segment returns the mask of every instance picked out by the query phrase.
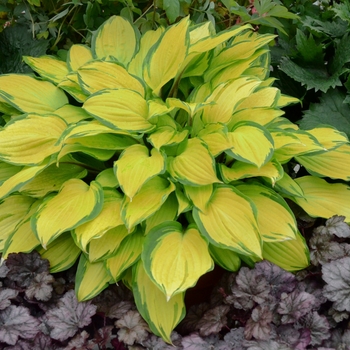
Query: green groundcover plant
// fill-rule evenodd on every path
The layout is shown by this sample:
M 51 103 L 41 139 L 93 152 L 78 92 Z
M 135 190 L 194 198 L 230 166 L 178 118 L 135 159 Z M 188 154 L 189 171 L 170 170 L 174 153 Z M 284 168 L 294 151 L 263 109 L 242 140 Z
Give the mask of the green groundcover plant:
M 169 343 L 171 332 L 185 315 L 184 296 L 186 290 L 195 285 L 199 277 L 212 269 L 215 262 L 231 272 L 239 269 L 241 260 L 252 266 L 255 262 L 266 259 L 289 271 L 304 269 L 309 263 L 308 249 L 297 227 L 295 217 L 286 200 L 293 201 L 311 216 L 329 218 L 336 213 L 350 219 L 350 188 L 341 181 L 349 181 L 350 145 L 345 134 L 324 125 L 304 132 L 284 117 L 280 108 L 298 100 L 281 94 L 269 76 L 269 52 L 267 45 L 275 36 L 254 34 L 249 25 L 234 27 L 216 34 L 210 22 L 192 26 L 188 17 L 165 29 L 151 30 L 142 35 L 123 17 L 113 16 L 94 33 L 91 47 L 77 44 L 70 47 L 66 62 L 51 56 L 24 57 L 25 62 L 41 77 L 13 74 L 0 76 L 0 106 L 2 127 L 0 131 L 0 245 L 3 260 L 12 252 L 29 252 L 35 249 L 50 262 L 51 272 L 66 270 L 79 259 L 75 289 L 79 301 L 91 299 L 112 283 L 123 281 L 133 292 L 137 308 L 153 332 Z M 301 164 L 310 174 L 296 178 L 291 164 Z

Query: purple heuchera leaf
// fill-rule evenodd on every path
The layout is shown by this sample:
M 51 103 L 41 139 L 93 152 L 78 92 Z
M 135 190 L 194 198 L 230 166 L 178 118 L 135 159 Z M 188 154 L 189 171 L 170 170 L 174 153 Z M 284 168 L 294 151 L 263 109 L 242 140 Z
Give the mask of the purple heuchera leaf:
M 10 305 L 4 310 L 0 311 L 0 341 L 4 342 L 10 345 L 15 345 L 19 337 L 26 339 L 31 339 L 35 337 L 39 330 L 39 321 L 35 318 L 31 316 L 28 309 L 22 306 L 18 306 Z
M 199 330 L 200 336 L 208 336 L 220 332 L 221 329 L 227 325 L 227 316 L 226 316 L 230 309 L 229 305 L 221 305 L 209 310 L 203 315 L 202 319 L 198 322 L 197 326 Z
M 146 339 L 148 334 L 148 327 L 146 323 L 138 312 L 133 310 L 130 310 L 122 316 L 122 318 L 115 322 L 115 327 L 119 328 L 118 335 L 119 340 L 123 342 L 128 345 L 132 345 L 136 342 L 142 343 L 142 341 Z
M 294 291 L 288 294 L 283 293 L 281 297 L 281 301 L 278 307 L 277 312 L 282 315 L 281 321 L 283 324 L 292 323 L 296 321 L 303 316 L 312 310 L 315 304 L 315 298 L 313 295 L 305 292 Z
M 35 337 L 33 340 L 29 340 L 25 341 L 19 340 L 16 344 L 15 346 L 5 348 L 5 350 L 54 350 L 58 349 L 58 345 L 52 344 L 52 341 L 50 337 L 39 332 Z
M 9 270 L 9 269 L 6 265 L 6 261 L 4 261 L 0 266 L 0 278 L 4 278 L 6 277 Z
M 96 312 L 96 306 L 91 304 L 91 302 L 78 302 L 74 291 L 70 289 L 59 301 L 57 307 L 47 312 L 45 316 L 48 326 L 51 327 L 50 336 L 55 339 L 63 341 L 75 335 L 79 328 L 89 325 L 91 322 L 91 318 Z
M 45 271 L 35 276 L 26 290 L 25 293 L 28 299 L 34 299 L 42 301 L 48 301 L 51 297 L 53 289 L 52 284 L 54 280 L 53 276 L 49 274 Z
M 251 340 L 245 341 L 243 345 L 244 345 L 246 350 L 295 350 L 287 345 L 283 344 L 271 339 L 272 340 Z
M 253 337 L 259 340 L 268 340 L 270 337 L 271 328 L 271 324 L 273 317 L 272 313 L 267 306 L 258 306 L 253 309 L 251 316 L 246 325 L 244 334 L 247 340 L 251 339 Z
M 183 350 L 206 350 L 217 349 L 217 345 L 219 341 L 217 336 L 212 336 L 202 339 L 198 334 L 194 333 L 190 335 L 183 338 L 182 341 Z
M 341 238 L 346 238 L 350 237 L 350 228 L 348 224 L 344 222 L 345 218 L 345 216 L 340 216 L 336 215 L 326 221 L 326 229 L 327 227 L 329 233 Z
M 242 349 L 242 344 L 245 339 L 244 334 L 244 327 L 238 327 L 240 328 L 235 328 L 231 329 L 229 333 L 227 333 L 224 337 L 225 342 L 229 345 L 231 350 L 238 350 Z
M 18 293 L 18 291 L 8 288 L 3 288 L 5 289 L 0 289 L 0 310 L 4 310 L 5 309 L 9 306 L 11 305 L 11 303 L 10 299 L 13 299 L 17 297 Z
M 232 287 L 232 295 L 229 295 L 226 299 L 227 302 L 234 305 L 237 309 L 242 309 L 247 310 L 252 309 L 255 305 L 255 303 L 260 304 L 268 300 L 271 288 L 268 282 L 264 276 L 258 273 L 255 269 L 253 270 L 246 267 L 242 267 L 237 275 L 235 283 Z
M 75 337 L 71 339 L 67 346 L 63 349 L 66 350 L 93 350 L 96 344 L 94 341 L 88 340 L 89 336 L 89 334 L 85 331 L 81 331 L 83 332 L 78 333 Z
M 17 283 L 20 287 L 24 288 L 29 286 L 36 275 L 45 272 L 49 272 L 49 264 L 48 260 L 41 259 L 39 253 L 35 251 L 28 254 L 26 253 L 12 253 L 7 257 L 6 264 L 9 269 L 7 276 L 8 279 Z
M 297 282 L 295 276 L 291 273 L 284 270 L 278 266 L 266 260 L 261 262 L 260 262 L 255 265 L 255 269 L 258 274 L 264 276 L 270 285 L 271 289 L 271 294 L 275 296 L 275 297 L 279 296 L 282 292 L 288 293 L 294 290 L 296 286 Z
M 320 315 L 315 311 L 308 314 L 302 318 L 299 322 L 300 326 L 303 328 L 309 329 L 311 333 L 311 344 L 316 345 L 320 344 L 326 339 L 330 338 L 330 330 L 329 332 L 330 327 L 328 322 L 325 316 Z
M 168 344 L 165 343 L 162 338 L 156 336 L 156 335 L 152 334 L 143 342 L 142 343 L 143 347 L 147 349 L 158 350 L 172 350 L 183 349 L 181 345 L 182 339 L 181 335 L 174 331 L 171 333 L 171 337 L 172 345 Z
M 199 328 L 197 325 L 205 313 L 205 312 L 209 310 L 210 306 L 208 303 L 203 303 L 191 306 L 186 315 L 184 319 L 180 324 L 179 326 L 184 333 L 189 333 L 193 332 Z
M 334 302 L 333 308 L 339 311 L 350 311 L 350 257 L 345 257 L 338 260 L 333 261 L 322 266 L 322 278 L 327 284 L 324 288 L 324 296 L 330 300 Z
M 299 329 L 299 330 L 293 327 L 294 326 L 289 324 L 287 325 L 283 325 L 277 328 L 277 337 L 278 341 L 282 343 L 287 344 L 292 348 L 296 350 L 305 350 L 309 344 L 310 344 L 311 340 L 310 330 L 306 329 Z
M 349 245 L 345 243 L 340 244 L 340 243 L 332 241 L 333 237 L 329 234 L 314 234 L 309 241 L 310 251 L 310 260 L 313 265 L 316 266 L 320 264 L 324 264 L 332 260 L 339 259 L 347 255 L 347 250 Z
M 124 314 L 131 310 L 134 310 L 135 308 L 135 304 L 130 301 L 121 301 L 116 304 L 113 305 L 108 311 L 106 315 L 108 317 L 112 319 L 114 318 L 117 319 L 121 318 Z

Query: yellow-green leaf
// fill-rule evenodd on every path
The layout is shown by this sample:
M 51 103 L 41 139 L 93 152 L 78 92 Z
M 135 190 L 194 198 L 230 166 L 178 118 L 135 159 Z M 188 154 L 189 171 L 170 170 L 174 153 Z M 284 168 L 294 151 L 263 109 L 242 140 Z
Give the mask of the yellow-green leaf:
M 171 193 L 167 199 L 161 207 L 150 217 L 145 221 L 145 234 L 149 234 L 147 233 L 154 227 L 166 221 L 174 221 L 177 216 L 179 204 L 175 194 Z
M 154 284 L 145 271 L 142 261 L 140 259 L 139 262 L 133 266 L 133 292 L 137 309 L 148 324 L 152 332 L 160 337 L 168 343 L 171 343 L 170 334 L 176 326 L 185 316 L 184 293 L 180 293 L 168 300 L 163 292 Z
M 124 238 L 119 247 L 116 253 L 111 257 L 106 260 L 106 267 L 113 280 L 117 283 L 120 279 L 124 271 L 135 263 L 139 258 L 141 254 L 144 240 L 144 236 L 142 230 L 136 230 L 136 232 L 130 234 Z
M 238 255 L 238 254 L 231 250 L 227 249 L 220 248 L 211 244 L 209 246 L 209 251 L 216 264 L 220 265 L 220 266 L 229 271 L 233 272 L 238 271 L 241 265 L 241 260 Z
M 2 98 L 12 106 L 24 113 L 38 113 L 43 114 L 52 112 L 68 103 L 68 99 L 62 91 L 50 82 L 41 81 L 27 75 L 11 74 L 0 76 L 0 97 Z
M 290 195 L 290 196 L 303 197 L 304 195 L 303 191 L 299 185 L 285 172 L 282 178 L 277 180 L 274 185 L 274 189 L 283 194 Z
M 245 163 L 236 160 L 230 168 L 223 164 L 218 164 L 221 176 L 224 182 L 228 183 L 242 179 L 246 178 L 257 177 L 263 177 L 268 178 L 271 182 L 273 184 L 283 176 L 284 172 L 283 168 L 277 161 L 271 160 L 261 167 L 260 168 L 253 164 Z
M 155 127 L 147 121 L 148 115 L 148 108 L 147 103 L 143 97 L 138 93 L 132 90 L 124 89 L 116 89 L 112 90 L 104 90 L 93 95 L 86 100 L 83 107 L 87 112 L 93 116 L 103 124 L 113 129 L 122 130 L 132 132 L 144 132 L 152 130 Z
M 3 182 L 0 186 L 0 199 L 1 199 L 10 194 L 17 191 L 27 183 L 32 180 L 35 176 L 41 172 L 51 164 L 54 162 L 49 159 L 47 159 L 38 166 L 30 166 L 24 167 L 18 172 L 13 175 Z
M 103 188 L 115 188 L 119 187 L 119 184 L 114 172 L 113 168 L 109 168 L 100 172 L 97 176 L 95 180 L 99 183 L 100 183 Z
M 59 116 L 64 120 L 65 120 L 67 124 L 75 124 L 83 120 L 92 118 L 91 117 L 91 116 L 80 107 L 75 106 L 68 104 L 70 105 L 65 105 L 62 107 L 56 110 L 54 113 Z
M 161 126 L 163 127 L 158 127 L 147 139 L 154 147 L 156 149 L 159 151 L 162 146 L 170 146 L 178 144 L 182 142 L 187 136 L 189 132 L 188 130 L 177 131 L 176 129 L 170 126 Z
M 83 146 L 79 144 L 67 144 L 62 147 L 62 148 L 57 156 L 57 165 L 61 159 L 62 158 L 67 155 L 73 153 L 79 152 L 84 153 L 92 157 L 102 161 L 106 161 L 113 157 L 113 156 L 115 154 L 115 150 L 110 150 L 91 148 Z
M 252 201 L 237 190 L 231 186 L 218 185 L 213 194 L 207 206 L 205 214 L 194 207 L 193 210 L 193 217 L 201 232 L 208 239 L 210 243 L 225 249 L 229 249 L 245 255 L 255 255 L 261 258 L 261 240 L 258 229 L 256 220 L 257 210 Z
M 0 132 L 0 159 L 14 164 L 25 165 L 35 165 L 39 164 L 47 157 L 59 151 L 62 145 L 56 143 L 67 126 L 64 120 L 54 115 L 44 115 L 30 114 L 25 116 L 16 118 L 6 125 Z
M 275 264 L 288 271 L 296 271 L 304 269 L 309 266 L 309 253 L 308 248 L 304 239 L 298 231 L 295 239 L 279 242 L 264 242 L 263 247 L 263 258 L 270 261 Z
M 96 262 L 107 259 L 115 254 L 123 240 L 129 233 L 124 225 L 120 225 L 111 229 L 106 232 L 100 237 L 94 238 L 89 242 L 88 251 L 88 257 L 90 262 Z
M 81 254 L 76 274 L 75 285 L 75 290 L 77 298 L 80 302 L 88 300 L 99 294 L 103 289 L 107 288 L 111 280 L 103 262 L 90 263 L 84 255 L 85 254 Z
M 69 73 L 67 65 L 64 61 L 59 60 L 55 57 L 49 56 L 34 57 L 24 56 L 23 59 L 30 67 L 42 77 L 56 84 L 60 83 L 65 77 Z
M 71 71 L 75 71 L 83 65 L 93 59 L 92 53 L 90 48 L 84 45 L 79 44 L 75 44 L 70 47 L 70 48 L 68 52 L 67 59 L 67 64 L 69 68 Z
M 170 193 L 175 190 L 175 185 L 171 182 L 158 176 L 156 176 L 143 185 L 138 193 L 134 196 L 132 201 L 130 201 L 129 197 L 125 196 L 122 206 L 122 218 L 129 231 L 138 224 L 145 220 L 158 210 L 166 200 Z
M 304 176 L 294 180 L 300 186 L 303 191 L 304 195 L 303 197 L 292 197 L 290 198 L 306 211 L 310 216 L 315 217 L 329 218 L 335 215 L 340 215 L 345 216 L 345 221 L 350 222 L 350 187 L 341 183 L 328 183 L 324 180 L 313 176 Z
M 240 122 L 245 122 L 252 121 L 264 126 L 280 116 L 285 113 L 283 111 L 270 108 L 251 108 L 247 109 L 241 110 L 233 113 L 231 121 L 228 125 L 229 128 Z
M 33 179 L 23 186 L 23 187 L 18 191 L 29 196 L 38 198 L 43 197 L 47 194 L 51 192 L 58 192 L 62 185 L 68 180 L 72 178 L 82 178 L 86 176 L 88 172 L 83 166 L 75 164 L 65 163 L 61 163 L 59 167 L 55 164 L 51 165 L 45 169 Z
M 32 228 L 40 241 L 44 248 L 61 234 L 95 218 L 101 211 L 103 204 L 103 191 L 101 186 L 93 180 L 89 186 L 81 180 L 77 179 L 70 179 L 64 183 L 58 194 L 54 196 L 50 196 L 46 199 L 32 218 Z
M 76 261 L 81 253 L 81 251 L 75 244 L 69 232 L 63 234 L 53 242 L 48 245 L 46 249 L 41 248 L 37 249 L 40 254 L 42 259 L 46 259 L 49 260 L 50 266 L 50 272 L 55 273 L 66 270 L 72 266 Z
M 144 80 L 153 91 L 154 94 L 158 95 L 162 87 L 170 80 L 175 77 L 187 54 L 189 43 L 189 36 L 188 29 L 190 22 L 189 17 L 186 17 L 176 24 L 168 27 L 156 44 L 149 52 L 144 61 L 144 66 L 143 70 L 144 76 Z
M 260 168 L 266 164 L 272 157 L 274 150 L 274 142 L 269 132 L 262 126 L 256 123 L 250 122 L 243 122 L 236 125 L 233 130 L 229 133 L 230 143 L 234 147 L 226 151 L 228 154 L 238 160 L 255 165 Z
M 119 16 L 112 16 L 100 26 L 100 27 L 94 34 L 92 40 L 92 50 L 95 57 L 103 59 L 104 58 L 114 58 L 119 62 L 125 66 L 130 62 L 135 52 L 137 44 L 134 27 L 124 18 Z
M 93 219 L 80 225 L 74 229 L 72 233 L 77 245 L 85 252 L 87 252 L 87 246 L 91 240 L 101 237 L 109 230 L 123 224 L 120 214 L 122 199 L 122 195 L 115 190 L 111 189 L 104 189 L 103 194 L 103 205 L 100 213 Z
M 248 183 L 250 184 L 238 185 L 236 188 L 251 199 L 257 208 L 257 218 L 258 226 L 261 237 L 264 242 L 284 241 L 285 240 L 294 239 L 297 231 L 297 224 L 293 213 L 284 199 L 273 190 L 259 184 Z
M 310 174 L 321 177 L 327 177 L 335 179 L 341 179 L 346 181 L 350 181 L 350 144 L 344 144 L 343 145 L 333 150 L 327 151 L 316 152 L 295 157 L 296 160 L 305 167 Z
M 212 260 L 208 251 L 208 244 L 201 236 L 198 230 L 195 226 L 189 226 L 184 232 L 180 223 L 174 221 L 161 224 L 151 230 L 146 237 L 141 258 L 145 269 L 147 273 L 151 278 L 164 293 L 168 300 L 177 294 L 185 291 L 196 284 L 200 276 L 213 269 L 214 265 Z
M 103 89 L 107 89 L 126 88 L 137 92 L 143 97 L 145 93 L 145 90 L 141 82 L 136 78 L 129 74 L 127 70 L 123 67 L 114 62 L 98 61 L 93 61 L 86 64 L 78 69 L 78 73 L 80 84 L 84 91 L 90 94 L 97 92 Z
M 213 185 L 211 184 L 209 185 L 196 187 L 184 185 L 186 186 L 184 186 L 186 194 L 196 208 L 197 208 L 202 212 L 206 213 L 206 208 L 208 204 L 213 193 Z
M 124 150 L 117 161 L 114 164 L 115 173 L 119 183 L 123 191 L 131 200 L 138 192 L 145 182 L 157 175 L 165 172 L 165 161 L 162 154 L 155 149 L 152 149 L 150 153 L 148 149 L 145 145 L 133 145 Z
M 33 203 L 34 203 L 35 199 L 25 196 L 19 194 L 15 194 L 6 198 L 0 202 L 0 224 L 1 228 L 0 233 L 0 251 L 2 251 L 5 243 L 8 237 L 13 233 L 16 228 L 25 218 L 25 217 Z
M 200 139 L 194 138 L 188 140 L 184 150 L 180 154 L 175 157 L 168 157 L 168 171 L 174 179 L 183 184 L 195 186 L 206 185 L 220 182 L 216 175 L 215 162 L 205 145 Z
M 346 143 L 348 143 L 348 139 L 346 135 L 342 132 L 341 132 L 334 128 L 330 127 L 324 127 L 320 126 L 307 131 L 309 132 L 308 133 L 314 136 L 317 140 L 325 149 L 330 150 L 331 150 L 340 146 Z

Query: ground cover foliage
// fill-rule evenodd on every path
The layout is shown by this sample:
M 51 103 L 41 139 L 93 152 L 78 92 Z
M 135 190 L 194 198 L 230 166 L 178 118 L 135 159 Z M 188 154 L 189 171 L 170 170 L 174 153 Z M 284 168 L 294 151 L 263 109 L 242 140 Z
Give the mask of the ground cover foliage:
M 271 69 L 269 88 L 276 86 L 285 94 L 298 98 L 302 103 L 286 108 L 286 117 L 305 130 L 324 127 L 323 133 L 333 131 L 333 136 L 326 140 L 321 134 L 308 134 L 313 143 L 307 153 L 292 151 L 294 158 L 282 170 L 293 178 L 304 178 L 307 172 L 317 177 L 326 177 L 328 183 L 333 184 L 335 178 L 341 179 L 338 194 L 344 193 L 343 203 L 347 203 L 345 189 L 349 176 L 346 164 L 349 152 L 345 134 L 349 136 L 348 73 L 350 59 L 348 42 L 349 2 L 343 1 L 338 3 L 320 2 L 312 4 L 308 1 L 257 1 L 253 2 L 217 1 L 100 1 L 49 2 L 43 1 L 0 1 L 3 29 L 0 38 L 3 47 L 0 72 L 39 73 L 43 78 L 61 84 L 64 74 L 54 77 L 36 61 L 28 57 L 23 61 L 21 56 L 40 57 L 46 53 L 55 55 L 72 69 L 73 42 L 95 46 L 98 27 L 113 14 L 120 14 L 134 24 L 142 34 L 152 29 L 178 22 L 188 14 L 197 25 L 209 19 L 219 33 L 235 24 L 251 24 L 255 31 L 265 35 L 278 32 L 278 37 L 270 39 L 271 61 L 267 61 Z M 254 265 L 254 261 L 243 257 L 243 267 L 235 274 L 227 275 L 215 291 L 211 301 L 189 309 L 186 317 L 171 335 L 163 334 L 165 340 L 173 342 L 178 349 L 346 349 L 350 336 L 347 330 L 349 308 L 347 290 L 349 255 L 348 227 L 341 217 L 333 217 L 309 236 L 306 230 L 303 234 L 309 244 L 312 267 L 297 274 L 293 275 L 266 261 Z M 9 253 L 16 243 L 4 235 L 3 240 L 10 270 L 3 273 L 2 346 L 7 349 L 80 349 L 124 349 L 170 349 L 159 336 L 159 329 L 150 327 L 144 321 L 137 310 L 127 289 L 109 287 L 100 296 L 111 301 L 108 305 L 97 298 L 90 302 L 79 303 L 71 290 L 76 270 L 50 276 L 47 263 L 43 263 L 36 254 L 14 256 Z M 302 180 L 293 181 L 299 185 L 286 193 L 287 184 L 273 180 L 251 183 L 245 179 L 247 172 L 240 179 L 236 169 L 236 177 L 223 180 L 235 184 L 246 195 L 254 196 L 253 186 L 267 195 L 267 186 L 272 187 L 285 198 L 294 212 L 300 230 L 312 220 L 299 208 L 304 208 L 310 215 L 328 217 L 348 205 L 336 203 L 332 213 L 313 212 L 312 206 L 300 199 L 300 186 L 305 189 Z M 52 259 L 51 271 L 59 271 L 73 264 L 80 252 L 73 248 L 71 235 L 64 232 L 55 248 L 57 255 L 70 246 L 72 259 L 68 263 Z M 80 88 L 66 89 L 76 99 L 69 102 L 79 107 L 87 95 L 95 93 L 84 67 L 80 72 Z M 239 269 L 240 261 L 234 254 L 228 255 L 211 245 L 210 253 L 215 262 L 232 271 Z M 107 170 L 96 160 L 91 169 L 83 169 L 90 161 L 78 157 L 79 164 L 74 169 L 74 177 L 93 180 L 95 171 Z M 261 124 L 276 137 L 276 131 L 295 127 L 280 118 L 279 123 Z M 182 100 L 190 90 L 199 86 L 201 82 L 193 80 L 181 85 L 177 92 Z M 17 115 L 16 102 L 10 106 L 3 103 L 3 126 L 9 121 L 8 115 Z M 200 214 L 201 200 L 188 189 L 183 192 Z M 78 270 L 88 276 L 87 265 L 98 261 L 93 258 L 89 261 L 82 255 Z M 109 174 L 101 180 L 103 187 L 116 186 Z M 174 91 L 168 84 L 159 96 L 165 100 L 164 94 L 172 98 Z M 276 159 L 282 163 L 290 159 L 288 152 L 280 152 Z M 35 205 L 21 224 L 23 233 L 29 224 L 28 218 L 36 209 Z M 104 160 L 108 151 L 96 150 L 91 155 Z M 171 175 L 183 186 L 187 186 L 179 174 L 174 171 Z M 3 180 L 13 175 L 10 167 L 4 167 Z M 190 215 L 182 215 L 181 223 L 194 223 Z M 131 278 L 129 274 L 121 276 L 124 283 L 131 287 Z M 193 113 L 192 107 L 184 104 L 182 114 Z M 30 186 L 23 186 L 22 194 L 27 195 L 34 189 Z M 19 271 L 23 265 L 33 266 L 33 272 Z M 18 324 L 19 320 L 33 324 L 25 329 Z M 289 260 L 284 266 L 280 258 L 279 265 L 291 270 Z M 305 254 L 301 253 L 303 261 L 295 270 L 306 264 Z M 108 285 L 105 275 L 100 291 Z M 143 317 L 150 323 L 151 317 L 143 312 Z M 303 245 L 302 236 L 299 236 L 299 250 Z M 327 126 L 331 126 L 345 133 L 340 134 Z M 325 152 L 324 148 L 333 148 L 332 153 Z M 102 67 L 92 66 L 87 69 L 97 70 Z M 90 293 L 87 299 L 97 293 L 96 289 Z M 45 249 L 38 250 L 45 258 Z M 276 109 L 282 107 L 282 97 Z M 177 226 L 172 226 L 174 231 L 180 231 Z M 270 250 L 270 261 L 274 260 Z
M 11 254 L 1 268 L 0 307 L 0 347 L 5 350 L 45 349 L 66 350 L 104 349 L 163 350 L 167 349 L 190 350 L 207 350 L 212 349 L 229 350 L 244 349 L 257 350 L 286 349 L 310 349 L 347 350 L 350 342 L 349 318 L 350 228 L 344 221 L 344 217 L 334 216 L 306 234 L 311 253 L 311 266 L 295 275 L 267 261 L 257 263 L 254 268 L 243 267 L 236 273 L 226 273 L 213 289 L 210 299 L 203 303 L 194 305 L 190 308 L 186 317 L 171 335 L 173 345 L 169 345 L 153 334 L 138 312 L 129 289 L 122 286 L 111 286 L 91 301 L 78 303 L 73 289 L 74 279 L 74 268 L 65 274 L 49 274 L 49 261 L 41 259 L 38 252 Z

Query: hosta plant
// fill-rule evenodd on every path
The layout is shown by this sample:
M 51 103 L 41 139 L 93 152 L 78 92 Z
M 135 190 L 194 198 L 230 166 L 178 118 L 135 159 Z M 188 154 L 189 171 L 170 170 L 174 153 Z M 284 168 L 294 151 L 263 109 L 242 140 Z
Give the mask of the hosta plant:
M 350 219 L 350 189 L 346 184 L 321 178 L 349 180 L 350 145 L 345 135 L 324 125 L 306 132 L 282 117 L 281 107 L 297 100 L 280 94 L 269 77 L 269 53 L 267 45 L 275 36 L 255 34 L 248 25 L 231 28 L 216 35 L 209 22 L 192 27 L 189 17 L 170 27 L 149 31 L 142 35 L 125 19 L 115 16 L 106 21 L 93 35 L 92 46 L 72 45 L 65 61 L 49 56 L 23 58 L 40 77 L 14 74 L 0 76 L 0 106 L 3 126 L 0 132 L 0 246 L 3 260 L 11 253 L 38 250 L 42 256 L 50 261 L 51 273 L 67 269 L 79 259 L 75 287 L 79 301 L 91 299 L 112 283 L 122 280 L 133 292 L 138 309 L 152 331 L 169 343 L 171 331 L 185 315 L 184 292 L 216 264 L 234 272 L 239 268 L 241 259 L 250 266 L 265 258 L 292 272 L 309 265 L 308 249 L 296 226 L 296 219 L 285 199 L 293 201 L 312 216 L 329 218 L 336 213 Z M 311 175 L 292 178 L 295 163 L 301 164 Z

